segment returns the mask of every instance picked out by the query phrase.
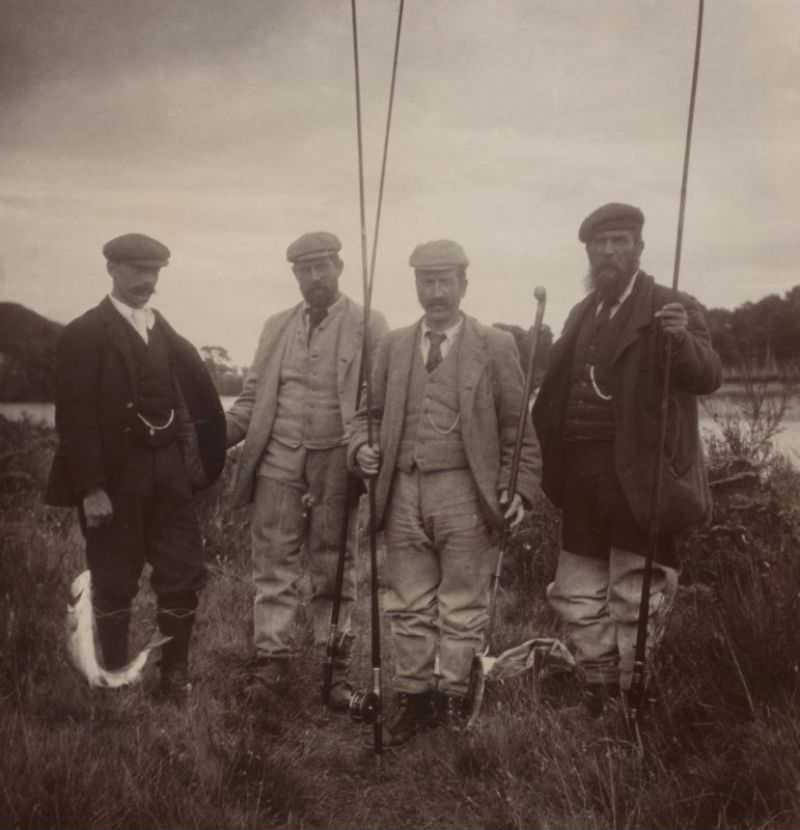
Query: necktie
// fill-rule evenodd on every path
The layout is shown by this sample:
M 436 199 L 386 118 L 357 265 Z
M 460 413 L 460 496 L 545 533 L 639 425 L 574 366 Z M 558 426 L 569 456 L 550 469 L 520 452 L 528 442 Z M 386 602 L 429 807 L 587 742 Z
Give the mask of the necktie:
M 599 311 L 595 314 L 594 326 L 597 331 L 607 324 L 610 319 L 613 306 L 613 304 L 604 301 Z
M 145 310 L 140 308 L 131 309 L 131 317 L 135 328 L 146 344 L 148 341 L 147 316 Z
M 325 308 L 321 308 L 309 307 L 306 311 L 308 318 L 308 338 L 310 342 L 311 335 L 314 330 L 325 318 L 328 314 L 328 310 Z
M 430 373 L 441 363 L 442 359 L 441 345 L 446 338 L 446 334 L 430 331 L 426 333 L 430 343 L 426 364 L 426 370 Z

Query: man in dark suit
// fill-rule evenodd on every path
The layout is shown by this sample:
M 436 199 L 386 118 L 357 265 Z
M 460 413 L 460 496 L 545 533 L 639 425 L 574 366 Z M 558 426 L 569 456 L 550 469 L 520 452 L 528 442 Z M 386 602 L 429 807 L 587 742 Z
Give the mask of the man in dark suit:
M 161 691 L 179 701 L 189 693 L 188 653 L 196 606 L 206 573 L 201 537 L 192 499 L 193 490 L 210 485 L 220 473 L 225 459 L 225 423 L 222 409 L 209 374 L 193 346 L 177 334 L 148 302 L 171 253 L 165 245 L 143 234 L 127 234 L 109 241 L 103 249 L 113 286 L 110 294 L 98 305 L 67 325 L 60 338 L 56 359 L 56 428 L 60 439 L 45 498 L 50 505 L 77 505 L 91 574 L 98 635 L 105 667 L 112 670 L 126 665 L 131 602 L 137 593 L 139 576 L 146 561 L 152 565 L 151 584 L 158 600 L 157 623 L 162 633 L 173 638 L 162 648 Z
M 372 401 L 380 415 L 376 428 L 377 442 L 368 445 L 364 417 L 359 417 L 349 449 L 351 461 L 365 475 L 375 475 L 376 524 L 384 526 L 387 545 L 385 609 L 390 619 L 395 665 L 396 709 L 387 726 L 389 745 L 400 745 L 421 730 L 440 723 L 458 728 L 463 718 L 473 655 L 482 649 L 488 614 L 490 579 L 497 559 L 493 537 L 506 520 L 515 525 L 524 517 L 523 499 L 530 504 L 538 487 L 538 455 L 531 430 L 524 441 L 516 493 L 507 491 L 523 390 L 523 377 L 513 336 L 482 324 L 459 309 L 467 287 L 467 257 L 461 246 L 447 239 L 420 244 L 409 257 L 424 318 L 414 325 L 391 332 L 382 340 L 372 375 Z M 438 654 L 439 682 L 433 672 Z
M 659 444 L 659 421 L 666 345 L 670 341 L 672 359 L 658 545 L 651 586 L 648 651 L 654 643 L 676 585 L 676 538 L 690 525 L 710 516 L 711 505 L 698 426 L 697 395 L 712 393 L 721 383 L 721 363 L 712 346 L 701 306 L 689 296 L 659 285 L 639 268 L 644 217 L 637 207 L 612 202 L 593 211 L 580 226 L 579 239 L 585 244 L 589 261 L 588 296 L 574 307 L 551 354 L 550 363 L 532 414 L 543 453 L 543 491 L 562 512 L 562 546 L 555 578 L 548 589 L 549 600 L 566 627 L 584 682 L 585 700 L 591 712 L 600 713 L 606 699 L 630 688 L 643 572 Z

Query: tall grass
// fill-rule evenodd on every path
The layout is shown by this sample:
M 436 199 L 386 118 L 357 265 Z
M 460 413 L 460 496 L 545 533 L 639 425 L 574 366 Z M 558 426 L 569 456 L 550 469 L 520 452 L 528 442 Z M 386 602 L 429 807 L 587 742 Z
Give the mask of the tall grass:
M 194 693 L 184 710 L 155 700 L 153 667 L 141 687 L 116 693 L 90 692 L 66 661 L 62 631 L 68 583 L 82 567 L 82 542 L 71 512 L 44 508 L 40 497 L 53 447 L 52 433 L 43 428 L 0 420 L 0 545 L 0 827 L 39 828 L 367 828 L 747 828 L 800 826 L 800 668 L 800 475 L 778 458 L 745 469 L 756 476 L 735 477 L 743 468 L 728 447 L 718 442 L 711 455 L 717 494 L 714 522 L 684 541 L 681 588 L 650 684 L 654 699 L 636 733 L 618 708 L 592 720 L 579 708 L 550 708 L 530 674 L 491 688 L 476 729 L 460 736 L 437 730 L 420 737 L 376 767 L 369 744 L 370 730 L 322 713 L 318 698 L 319 669 L 308 650 L 299 665 L 293 695 L 261 702 L 250 695 L 245 668 L 249 655 L 251 594 L 248 577 L 247 514 L 227 509 L 222 486 L 203 496 L 200 506 L 212 574 L 200 606 L 193 650 Z M 558 516 L 543 502 L 511 551 L 504 576 L 496 635 L 496 649 L 557 630 L 543 595 L 558 556 Z M 153 598 L 145 583 L 135 606 L 133 638 L 144 643 L 153 624 Z M 368 637 L 361 637 L 356 655 L 364 685 L 368 676 Z M 356 616 L 366 625 L 367 599 L 365 591 Z M 387 641 L 384 655 L 389 676 L 392 652 Z

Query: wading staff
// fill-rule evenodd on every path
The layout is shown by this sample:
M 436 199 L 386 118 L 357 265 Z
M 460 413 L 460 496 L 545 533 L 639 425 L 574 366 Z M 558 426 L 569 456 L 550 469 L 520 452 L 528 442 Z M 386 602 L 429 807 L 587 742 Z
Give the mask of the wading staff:
M 645 663 L 650 605 L 650 595 L 653 566 L 658 541 L 669 395 L 672 355 L 672 338 L 668 334 L 666 338 L 659 420 L 659 439 L 653 496 L 648 526 L 648 540 L 642 582 L 633 670 L 629 700 L 632 716 L 635 722 L 643 702 L 645 679 Z M 699 66 L 703 22 L 704 0 L 699 0 L 695 49 L 684 157 L 672 285 L 672 302 L 676 299 L 678 290 L 691 144 Z
M 323 676 L 322 704 L 327 705 L 329 701 L 333 675 L 333 668 L 337 645 L 346 552 L 350 531 L 350 522 L 359 499 L 361 490 L 361 482 L 353 476 L 348 476 L 346 495 L 344 523 L 341 533 L 334 594 Z M 371 257 L 367 292 L 370 306 L 372 294 L 386 170 L 387 165 L 389 141 L 396 83 L 404 0 L 400 1 L 399 8 L 386 124 Z M 365 372 L 365 365 L 362 359 L 356 396 L 355 411 L 359 411 Z M 365 317 L 364 330 L 366 334 L 368 321 L 367 303 L 365 294 Z M 364 227 L 362 209 L 362 239 L 366 238 Z
M 520 406 L 507 490 L 510 505 L 516 492 L 519 469 L 526 426 L 530 416 L 529 409 L 534 370 L 546 300 L 546 289 L 539 285 L 534 291 L 536 306 L 535 320 L 532 332 L 531 345 Z M 482 701 L 485 682 L 482 657 L 488 656 L 496 616 L 497 596 L 505 552 L 511 533 L 509 522 L 504 520 L 498 548 L 495 568 L 492 576 L 487 626 L 484 637 L 484 651 L 473 658 L 471 684 L 473 695 L 472 710 L 468 724 L 468 729 L 477 717 Z

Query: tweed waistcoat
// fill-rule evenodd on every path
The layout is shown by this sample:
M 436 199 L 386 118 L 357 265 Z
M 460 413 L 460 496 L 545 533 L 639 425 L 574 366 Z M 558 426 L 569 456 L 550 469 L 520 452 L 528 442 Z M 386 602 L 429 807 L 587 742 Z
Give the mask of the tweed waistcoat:
M 167 420 L 175 405 L 168 347 L 161 326 L 157 322 L 149 331 L 149 339 L 147 345 L 131 326 L 126 324 L 125 331 L 129 339 L 137 368 L 136 386 L 137 394 L 137 409 L 143 415 L 155 423 L 162 423 Z
M 604 323 L 599 322 L 594 309 L 585 315 L 578 333 L 570 374 L 570 387 L 565 420 L 565 441 L 591 440 L 596 441 L 613 441 L 615 436 L 615 424 L 610 383 L 610 368 L 616 347 L 633 305 L 629 298 L 618 310 L 616 314 Z
M 325 319 L 312 333 L 310 342 L 301 313 L 289 324 L 281 367 L 276 415 L 271 437 L 289 447 L 305 446 L 310 449 L 326 449 L 341 444 L 344 438 L 344 429 L 337 391 L 337 367 L 338 343 L 342 320 L 341 303 L 334 305 Z
M 397 466 L 401 471 L 410 472 L 415 466 L 424 471 L 435 471 L 466 468 L 468 464 L 463 445 L 457 383 L 458 356 L 460 336 L 450 349 L 444 359 L 432 372 L 428 373 L 424 365 L 417 340 L 406 402 L 404 425 L 398 456 Z

